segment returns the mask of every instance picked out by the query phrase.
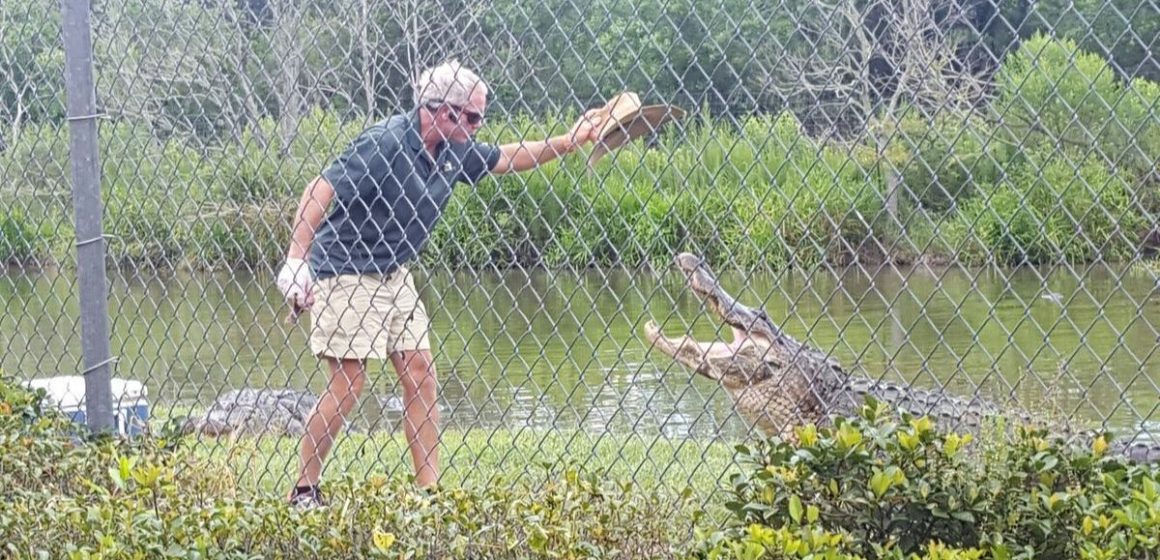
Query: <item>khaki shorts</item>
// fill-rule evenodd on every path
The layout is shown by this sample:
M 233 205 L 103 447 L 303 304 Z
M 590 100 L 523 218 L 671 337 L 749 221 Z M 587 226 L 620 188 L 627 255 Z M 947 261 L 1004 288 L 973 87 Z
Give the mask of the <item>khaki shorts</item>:
M 347 359 L 388 359 L 392 352 L 430 349 L 428 334 L 430 326 L 429 319 L 415 287 L 413 278 L 407 269 L 401 268 L 389 276 L 374 275 L 343 275 L 321 279 L 315 283 L 310 342 L 312 352 L 316 355 Z

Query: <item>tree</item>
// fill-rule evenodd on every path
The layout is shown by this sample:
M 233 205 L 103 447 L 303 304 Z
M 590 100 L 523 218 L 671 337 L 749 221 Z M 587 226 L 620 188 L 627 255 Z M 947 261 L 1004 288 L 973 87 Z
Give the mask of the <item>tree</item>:
M 1032 4 L 1028 14 L 1028 28 L 1024 36 L 1042 33 L 1059 38 L 1068 38 L 1077 41 L 1082 50 L 1095 53 L 1107 60 L 1120 77 L 1143 77 L 1155 81 L 1160 79 L 1160 63 L 1154 53 L 1160 31 L 1160 8 L 1155 0 L 1038 0 Z
M 0 2 L 0 56 L 0 152 L 5 144 L 18 144 L 21 129 L 27 123 L 59 119 L 64 116 L 64 60 L 60 37 L 59 7 L 56 3 L 43 0 L 34 0 L 26 2 Z
M 901 173 L 887 151 L 904 116 L 917 114 L 928 121 L 949 114 L 966 114 L 984 102 L 988 94 L 987 69 L 965 63 L 963 52 L 979 39 L 972 25 L 973 9 L 951 0 L 801 0 L 790 9 L 798 29 L 784 49 L 765 50 L 762 54 L 763 84 L 767 92 L 786 99 L 828 136 L 841 136 L 872 147 L 875 161 L 887 178 L 886 208 L 891 218 L 897 220 Z
M 156 3 L 145 0 L 126 0 L 105 6 L 92 17 L 98 102 L 104 111 L 116 118 L 126 118 L 150 127 L 159 137 L 192 132 L 207 138 L 254 120 L 251 110 L 263 110 L 248 94 L 259 95 L 248 89 L 254 68 L 239 65 L 239 53 L 249 52 L 248 38 L 238 31 L 240 14 L 226 1 L 212 5 L 177 2 Z

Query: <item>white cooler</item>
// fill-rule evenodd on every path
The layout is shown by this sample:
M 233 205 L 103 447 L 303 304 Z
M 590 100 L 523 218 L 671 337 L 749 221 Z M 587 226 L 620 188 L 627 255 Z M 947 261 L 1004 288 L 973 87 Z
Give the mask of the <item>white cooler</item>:
M 111 379 L 114 421 L 118 433 L 124 435 L 136 435 L 141 433 L 149 416 L 149 411 L 145 386 L 139 381 L 116 378 Z M 83 376 L 59 376 L 28 381 L 27 385 L 33 389 L 43 388 L 47 393 L 49 401 L 77 423 L 87 424 L 85 401 L 85 382 Z

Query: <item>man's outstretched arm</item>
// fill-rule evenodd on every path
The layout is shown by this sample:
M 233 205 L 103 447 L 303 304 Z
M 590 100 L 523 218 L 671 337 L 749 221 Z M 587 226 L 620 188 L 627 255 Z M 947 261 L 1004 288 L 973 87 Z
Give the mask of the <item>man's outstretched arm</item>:
M 572 152 L 594 139 L 595 132 L 602 123 L 603 117 L 600 109 L 591 109 L 582 116 L 568 133 L 544 140 L 534 141 L 522 141 L 499 146 L 500 156 L 496 164 L 491 170 L 491 174 L 500 174 L 526 171 Z

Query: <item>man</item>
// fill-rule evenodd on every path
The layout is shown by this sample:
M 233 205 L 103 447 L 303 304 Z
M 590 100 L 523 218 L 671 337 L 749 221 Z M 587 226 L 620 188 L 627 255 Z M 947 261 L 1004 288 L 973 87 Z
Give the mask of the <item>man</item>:
M 567 134 L 548 139 L 495 146 L 474 141 L 474 135 L 483 126 L 489 88 L 480 77 L 454 60 L 422 72 L 417 87 L 417 106 L 410 113 L 395 115 L 366 129 L 302 194 L 292 229 L 292 241 L 276 283 L 293 308 L 312 311 L 311 352 L 327 361 L 331 380 L 308 420 L 301 442 L 299 476 L 289 498 L 292 504 L 309 506 L 323 504 L 319 483 L 323 462 L 365 383 L 367 359 L 390 360 L 400 379 L 403 392 L 405 432 L 419 487 L 435 485 L 439 475 L 438 432 L 439 414 L 436 403 L 436 379 L 428 335 L 429 319 L 406 265 L 423 247 L 441 215 L 456 183 L 474 184 L 485 176 L 529 170 L 591 142 L 600 124 L 599 108 L 586 112 Z

